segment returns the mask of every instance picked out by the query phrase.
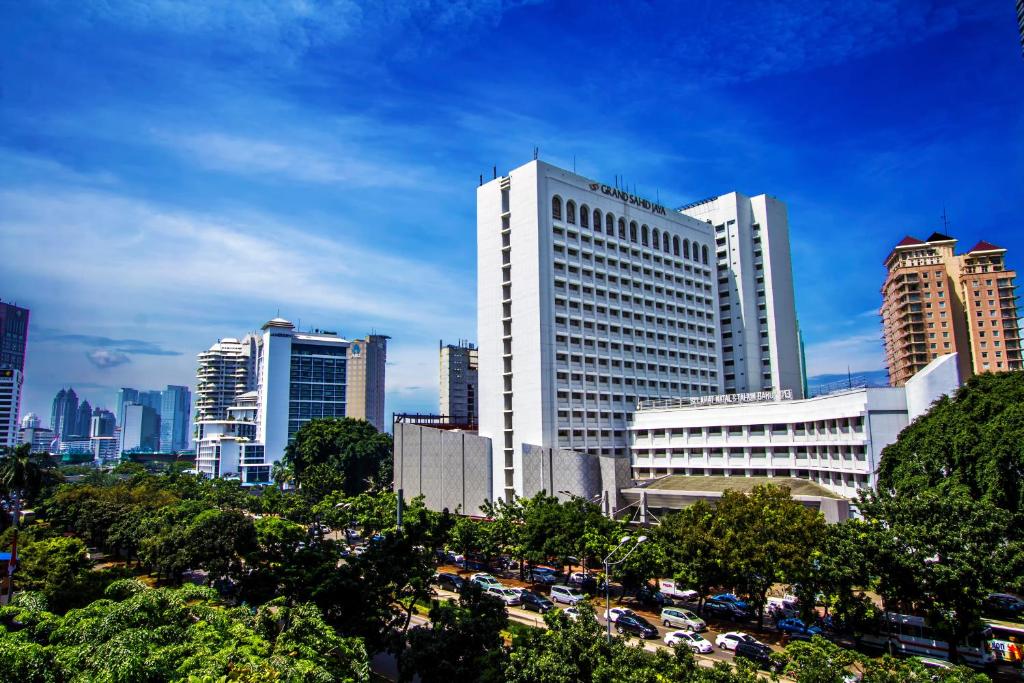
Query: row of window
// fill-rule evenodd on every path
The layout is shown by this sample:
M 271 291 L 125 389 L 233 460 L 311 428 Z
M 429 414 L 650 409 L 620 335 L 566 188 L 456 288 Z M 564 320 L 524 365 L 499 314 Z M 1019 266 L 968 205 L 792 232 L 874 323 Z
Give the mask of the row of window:
M 773 476 L 778 477 L 788 477 L 804 479 L 824 485 L 857 487 L 866 486 L 868 482 L 868 475 L 853 473 L 831 472 L 811 472 L 804 470 L 782 469 L 752 469 L 686 468 L 682 467 L 654 468 L 635 466 L 637 478 L 651 478 L 669 475 L 704 476 L 729 476 L 742 477 L 746 476 L 761 477 Z
M 843 447 L 839 446 L 800 446 L 781 448 L 752 447 L 748 448 L 677 448 L 661 450 L 638 446 L 634 442 L 633 449 L 636 456 L 648 458 L 657 457 L 683 458 L 726 457 L 766 457 L 831 459 L 838 460 L 866 460 L 866 447 L 862 446 Z
M 579 226 L 585 228 L 590 228 L 592 223 L 594 231 L 600 232 L 603 225 L 606 235 L 624 240 L 628 238 L 631 242 L 658 249 L 665 253 L 707 265 L 709 261 L 709 251 L 707 245 L 700 245 L 696 242 L 691 243 L 688 238 L 681 241 L 677 235 L 670 235 L 667 230 L 661 231 L 657 228 L 651 229 L 645 224 L 638 225 L 636 221 L 627 222 L 622 216 L 617 221 L 611 212 L 604 214 L 598 209 L 591 211 L 587 205 L 582 204 L 579 211 Z M 565 203 L 565 223 L 574 225 L 577 223 L 577 205 L 572 199 Z M 552 199 L 552 219 L 559 221 L 563 221 L 562 198 L 555 194 Z
M 698 265 L 694 267 L 690 263 L 661 257 L 657 252 L 651 253 L 624 245 L 618 245 L 610 241 L 606 242 L 600 238 L 591 239 L 585 234 L 581 235 L 572 230 L 566 230 L 556 225 L 552 229 L 555 244 L 581 253 L 584 261 L 603 265 L 607 263 L 609 267 L 630 270 L 670 282 L 674 279 L 678 280 L 680 276 L 677 272 L 688 273 L 698 276 L 710 277 L 711 271 Z M 604 247 L 608 247 L 604 254 L 595 251 Z M 653 265 L 644 264 L 644 261 L 651 261 Z M 579 239 L 579 246 L 574 242 Z
M 703 437 L 727 435 L 731 436 L 796 435 L 811 435 L 853 433 L 863 433 L 864 423 L 863 415 L 839 418 L 791 423 L 761 424 L 722 426 L 683 427 L 664 429 L 635 430 L 636 437 L 648 439 L 678 437 Z

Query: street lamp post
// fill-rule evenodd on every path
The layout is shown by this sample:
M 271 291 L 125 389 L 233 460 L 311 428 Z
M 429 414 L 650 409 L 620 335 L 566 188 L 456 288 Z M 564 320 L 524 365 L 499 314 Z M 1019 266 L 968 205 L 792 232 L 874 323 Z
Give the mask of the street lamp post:
M 605 571 L 606 610 L 605 614 L 607 634 L 607 639 L 610 644 L 611 640 L 610 597 L 610 567 L 623 563 L 641 544 L 646 541 L 647 537 L 642 535 L 635 539 L 635 543 L 623 557 L 615 562 L 611 562 L 611 559 L 620 548 L 633 539 L 627 535 L 622 538 L 620 542 L 602 561 Z

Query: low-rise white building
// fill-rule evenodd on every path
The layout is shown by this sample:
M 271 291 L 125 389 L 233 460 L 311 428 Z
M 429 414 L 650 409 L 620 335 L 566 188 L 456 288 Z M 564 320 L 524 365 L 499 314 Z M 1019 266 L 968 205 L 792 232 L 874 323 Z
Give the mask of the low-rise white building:
M 227 415 L 225 419 L 199 420 L 196 425 L 196 470 L 208 476 L 236 476 L 248 480 L 242 476 L 243 465 L 247 465 L 254 480 L 259 479 L 269 482 L 269 466 L 263 462 L 263 445 L 255 442 L 259 406 L 257 391 L 250 391 L 237 396 L 235 404 L 226 409 Z M 267 471 L 251 469 L 255 467 L 264 467 Z M 259 463 L 251 464 L 257 454 Z
M 943 394 L 953 393 L 960 384 L 955 353 L 936 359 L 901 388 L 857 388 L 807 399 L 789 400 L 786 392 L 765 392 L 639 403 L 630 428 L 633 479 L 644 480 L 669 475 L 764 477 L 791 477 L 809 480 L 845 497 L 854 497 L 859 489 L 872 486 L 882 450 L 897 439 L 899 432 Z

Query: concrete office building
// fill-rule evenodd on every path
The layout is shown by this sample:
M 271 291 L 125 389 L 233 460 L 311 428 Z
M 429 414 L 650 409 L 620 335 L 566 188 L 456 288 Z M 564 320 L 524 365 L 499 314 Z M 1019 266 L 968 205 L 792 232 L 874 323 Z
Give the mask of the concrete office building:
M 493 497 L 506 499 L 524 493 L 524 445 L 568 450 L 589 456 L 628 457 L 627 417 L 640 400 L 718 393 L 723 388 L 717 317 L 718 295 L 713 226 L 638 197 L 535 160 L 477 188 L 479 382 L 480 386 L 480 434 L 492 439 Z
M 229 347 L 230 358 L 222 349 L 201 354 L 197 395 L 207 391 L 207 401 L 196 424 L 197 469 L 210 476 L 238 475 L 244 484 L 269 484 L 272 465 L 283 457 L 287 446 L 304 423 L 317 418 L 347 417 L 383 421 L 384 376 L 387 336 L 370 335 L 364 339 L 349 341 L 332 332 L 317 330 L 310 332 L 299 331 L 287 320 L 275 318 L 264 325 L 250 347 L 254 358 L 252 391 L 233 396 L 232 404 L 214 412 L 208 408 L 229 392 L 214 392 L 206 380 L 214 376 L 239 379 L 237 386 L 248 383 L 249 369 L 241 370 L 248 360 L 248 355 Z M 348 386 L 350 365 L 356 368 L 356 389 Z
M 54 431 L 38 426 L 23 426 L 20 431 L 20 435 L 19 442 L 31 444 L 31 453 L 49 453 L 54 439 Z
M 41 427 L 41 421 L 37 414 L 31 412 L 21 417 L 20 424 L 21 428 L 37 428 Z
M 795 304 L 787 211 L 785 204 L 764 194 L 752 198 L 733 192 L 682 207 L 680 211 L 713 226 L 715 239 L 714 254 L 718 291 L 717 310 L 719 319 L 724 392 L 731 393 L 788 390 L 797 398 L 803 397 L 805 384 Z
M 446 344 L 439 342 L 439 415 L 448 416 L 452 423 L 467 425 L 476 425 L 478 418 L 478 351 L 472 343 L 460 340 L 457 344 Z
M 6 391 L 14 391 L 11 395 L 4 394 L 4 401 L 10 400 L 9 412 L 0 404 L 0 421 L 5 424 L 8 417 L 13 416 L 13 427 L 1 428 L 0 439 L 0 446 L 17 444 L 18 438 L 18 424 L 20 419 L 21 393 L 24 377 L 28 330 L 30 313 L 28 309 L 0 301 L 0 370 L 13 370 L 17 372 L 5 378 Z
M 154 452 L 159 451 L 160 439 L 160 414 L 148 405 L 128 404 L 125 408 L 125 421 L 121 428 L 121 442 L 120 451 L 125 452 Z
M 234 338 L 225 338 L 212 345 L 208 351 L 198 354 L 198 362 L 195 407 L 197 420 L 220 420 L 226 417 L 228 407 L 232 406 L 238 396 L 255 388 L 257 379 L 256 373 L 257 339 L 256 335 L 248 335 L 241 340 Z
M 22 375 L 19 370 L 12 368 L 2 368 L 0 372 L 0 448 L 16 446 L 20 442 L 19 421 L 19 407 L 22 385 Z
M 114 415 L 111 411 L 99 408 L 95 408 L 92 412 L 90 423 L 89 437 L 110 437 L 114 436 L 116 424 L 116 419 Z
M 124 425 L 124 411 L 126 404 L 139 404 L 139 393 L 137 389 L 122 387 L 117 391 L 116 406 L 116 411 L 115 413 L 118 427 Z
M 662 401 L 642 402 L 635 413 L 630 430 L 634 479 L 647 480 L 674 475 L 694 477 L 764 477 L 805 479 L 843 497 L 854 497 L 859 489 L 873 486 L 882 448 L 896 441 L 899 432 L 944 394 L 952 394 L 961 385 L 956 353 L 937 358 L 906 383 L 905 387 L 852 389 L 806 399 L 791 399 L 791 392 L 766 392 Z
M 926 241 L 907 236 L 893 248 L 885 262 L 888 272 L 882 291 L 883 301 L 881 313 L 890 384 L 900 387 L 936 357 L 957 352 L 961 377 L 966 378 L 977 373 L 1017 370 L 1022 368 L 1019 324 L 1014 281 L 1017 273 L 1006 269 L 1004 249 L 983 241 L 961 255 L 955 254 L 956 239 L 940 233 L 933 233 Z
M 385 413 L 385 374 L 388 336 L 372 334 L 364 338 L 352 340 L 348 348 L 346 362 L 346 415 L 351 418 L 368 420 L 379 431 L 386 430 Z
M 166 389 L 161 392 L 160 417 L 160 451 L 170 453 L 188 449 L 191 423 L 191 392 L 186 386 L 168 385 Z

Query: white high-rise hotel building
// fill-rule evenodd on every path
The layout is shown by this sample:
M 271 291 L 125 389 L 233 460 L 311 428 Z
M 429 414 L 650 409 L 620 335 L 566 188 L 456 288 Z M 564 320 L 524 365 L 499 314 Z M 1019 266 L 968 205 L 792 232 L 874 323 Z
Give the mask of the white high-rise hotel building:
M 480 434 L 491 439 L 493 497 L 506 498 L 524 493 L 523 452 L 525 444 L 564 449 L 595 456 L 629 457 L 628 420 L 639 401 L 734 391 L 789 389 L 799 396 L 802 390 L 784 205 L 762 196 L 750 200 L 734 194 L 687 210 L 687 215 L 535 160 L 481 186 L 477 191 L 479 381 L 480 385 Z M 720 257 L 718 225 L 724 225 L 726 255 Z M 749 372 L 751 352 L 756 355 L 755 372 Z M 723 358 L 731 360 L 729 378 L 724 371 Z M 719 324 L 720 314 L 729 316 L 729 325 Z M 786 331 L 773 338 L 773 325 Z

